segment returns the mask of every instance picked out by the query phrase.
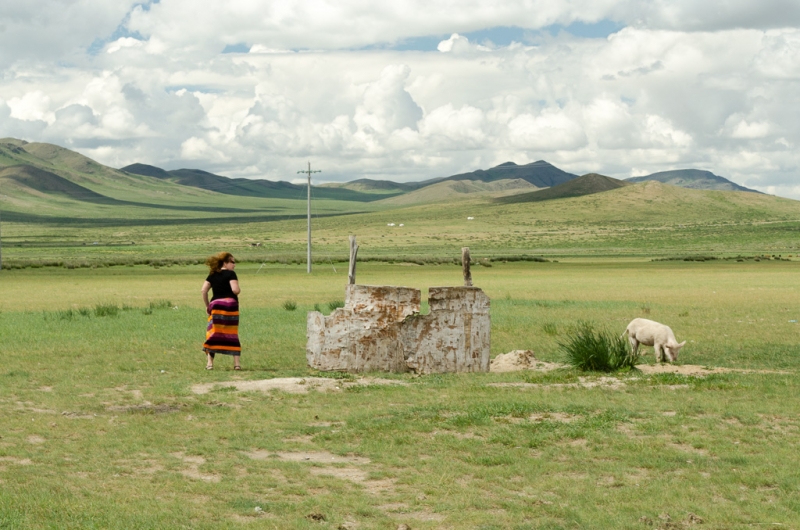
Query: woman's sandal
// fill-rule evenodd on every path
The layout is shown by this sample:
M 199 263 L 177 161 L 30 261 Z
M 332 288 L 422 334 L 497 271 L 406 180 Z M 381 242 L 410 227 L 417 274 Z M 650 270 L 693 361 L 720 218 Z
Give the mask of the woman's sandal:
M 206 368 L 206 370 L 213 370 L 213 365 L 207 365 Z
M 237 370 L 241 370 L 241 366 L 234 366 L 234 370 L 239 371 Z

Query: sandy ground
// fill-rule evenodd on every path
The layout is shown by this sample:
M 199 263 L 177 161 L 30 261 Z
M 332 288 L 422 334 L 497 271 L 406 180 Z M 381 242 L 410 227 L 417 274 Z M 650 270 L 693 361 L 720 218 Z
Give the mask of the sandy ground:
M 259 391 L 266 392 L 274 390 L 278 390 L 290 393 L 306 393 L 312 390 L 337 392 L 351 386 L 388 385 L 408 385 L 404 381 L 376 378 L 361 378 L 354 380 L 348 380 L 314 377 L 277 378 L 261 380 L 217 382 L 196 384 L 191 387 L 192 392 L 196 394 L 205 394 L 217 388 L 233 387 L 240 391 Z
M 550 363 L 542 361 L 537 361 L 532 350 L 515 350 L 505 354 L 499 354 L 490 362 L 490 372 L 509 372 L 525 370 L 531 370 L 545 372 L 561 368 L 566 368 L 568 365 L 557 363 Z
M 515 350 L 505 354 L 500 354 L 491 361 L 490 372 L 509 372 L 527 370 L 545 372 L 561 368 L 568 368 L 568 365 L 559 363 L 550 363 L 536 360 L 534 353 L 530 350 Z M 754 370 L 704 366 L 688 364 L 674 364 L 664 363 L 662 364 L 640 364 L 635 367 L 644 374 L 659 374 L 666 373 L 686 375 L 695 375 L 699 376 L 718 373 L 791 373 L 789 372 L 762 370 Z
M 232 387 L 239 391 L 256 391 L 267 392 L 275 390 L 291 393 L 307 393 L 312 390 L 318 391 L 337 392 L 352 386 L 387 385 L 409 385 L 404 381 L 369 377 L 353 379 L 336 379 L 317 377 L 291 377 L 260 380 L 199 383 L 190 387 L 194 394 L 205 394 L 219 388 Z M 500 373 L 526 370 L 544 372 L 570 367 L 566 364 L 538 361 L 531 350 L 515 350 L 508 353 L 499 355 L 491 361 L 490 372 Z M 752 370 L 683 364 L 641 364 L 636 366 L 644 375 L 668 373 L 701 377 L 717 373 L 791 373 L 778 371 L 760 370 Z M 490 383 L 489 386 L 508 387 L 534 387 L 545 386 L 554 388 L 567 387 L 576 387 L 591 388 L 600 386 L 615 389 L 623 387 L 625 383 L 616 378 L 603 376 L 579 377 L 579 383 L 553 384 L 540 384 L 516 382 L 500 383 Z M 685 385 L 672 385 L 677 388 Z

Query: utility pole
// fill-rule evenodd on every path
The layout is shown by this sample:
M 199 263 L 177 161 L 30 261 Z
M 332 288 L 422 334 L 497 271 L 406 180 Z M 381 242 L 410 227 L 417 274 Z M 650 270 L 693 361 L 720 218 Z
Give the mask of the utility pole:
M 307 232 L 308 236 L 307 249 L 307 273 L 311 273 L 312 269 L 311 252 L 311 174 L 321 172 L 321 170 L 311 170 L 310 161 L 308 161 L 308 170 L 303 170 L 297 171 L 298 174 L 302 173 L 308 175 L 308 188 L 307 211 Z

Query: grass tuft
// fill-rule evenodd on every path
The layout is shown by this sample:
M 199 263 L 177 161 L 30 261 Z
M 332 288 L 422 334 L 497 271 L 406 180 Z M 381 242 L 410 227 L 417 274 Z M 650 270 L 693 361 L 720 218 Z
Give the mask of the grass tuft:
M 148 306 L 150 310 L 167 309 L 171 309 L 172 305 L 171 301 L 164 299 L 160 299 L 162 300 L 151 301 Z
M 331 301 L 327 304 L 330 311 L 333 311 L 338 308 L 344 307 L 345 303 L 341 300 L 333 300 L 335 301 Z
M 571 365 L 583 371 L 589 371 L 612 372 L 625 367 L 634 368 L 638 357 L 632 354 L 626 339 L 604 330 L 595 330 L 593 324 L 586 322 L 579 322 L 575 329 L 569 333 L 564 342 L 559 342 L 559 346 L 566 355 L 566 361 Z
M 554 336 L 558 335 L 558 328 L 556 324 L 555 323 L 547 322 L 549 323 L 545 323 L 542 327 L 542 331 L 546 334 L 550 336 Z
M 96 304 L 94 310 L 95 316 L 99 317 L 103 317 L 108 316 L 115 317 L 119 315 L 120 309 L 116 304 Z
M 285 310 L 290 311 L 295 311 L 297 308 L 297 303 L 291 300 L 286 300 L 288 301 L 283 302 L 282 306 Z

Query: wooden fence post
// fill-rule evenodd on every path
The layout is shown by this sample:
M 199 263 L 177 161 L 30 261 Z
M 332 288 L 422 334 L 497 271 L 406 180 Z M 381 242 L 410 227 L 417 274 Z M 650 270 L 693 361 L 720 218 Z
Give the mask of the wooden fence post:
M 462 269 L 464 280 L 464 286 L 473 286 L 470 268 L 470 254 L 469 247 L 462 247 Z
M 358 245 L 356 243 L 356 235 L 349 235 L 349 248 L 350 246 L 349 263 L 348 282 L 351 286 L 355 284 L 356 274 L 356 261 L 358 249 Z

